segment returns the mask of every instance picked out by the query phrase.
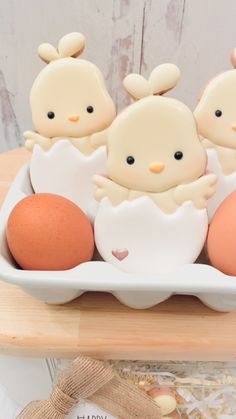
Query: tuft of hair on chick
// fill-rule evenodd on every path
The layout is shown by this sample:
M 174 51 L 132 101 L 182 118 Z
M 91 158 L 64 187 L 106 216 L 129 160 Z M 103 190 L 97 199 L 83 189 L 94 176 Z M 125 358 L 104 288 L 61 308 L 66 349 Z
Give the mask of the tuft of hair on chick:
M 139 74 L 133 73 L 128 75 L 123 81 L 123 86 L 127 91 L 134 99 L 138 100 L 150 95 L 161 95 L 165 93 L 174 88 L 177 84 L 180 77 L 180 72 L 179 68 L 175 65 L 170 63 L 164 63 L 154 68 L 150 75 L 148 79 L 145 78 Z
M 57 48 L 49 43 L 43 43 L 39 45 L 38 50 L 38 54 L 41 59 L 46 63 L 63 58 L 71 57 L 76 58 L 82 53 L 85 47 L 85 39 L 84 35 L 78 32 L 72 32 L 62 37 L 59 41 Z

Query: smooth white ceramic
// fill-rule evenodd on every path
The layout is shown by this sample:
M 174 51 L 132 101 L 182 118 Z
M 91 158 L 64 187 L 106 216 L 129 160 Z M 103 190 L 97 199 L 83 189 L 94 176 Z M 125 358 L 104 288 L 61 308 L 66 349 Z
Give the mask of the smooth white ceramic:
M 136 274 L 127 273 L 104 261 L 95 261 L 84 263 L 73 269 L 66 271 L 29 271 L 18 269 L 15 265 L 8 251 L 5 236 L 5 228 L 9 214 L 14 205 L 24 197 L 32 193 L 29 174 L 29 168 L 26 164 L 20 171 L 12 185 L 0 212 L 0 272 L 1 280 L 18 285 L 33 297 L 52 304 L 62 304 L 74 299 L 87 291 L 104 291 L 112 293 L 116 298 L 129 307 L 142 309 L 150 307 L 165 300 L 174 294 L 196 295 L 204 304 L 218 311 L 227 311 L 236 310 L 236 278 L 227 276 L 207 264 L 188 264 L 178 268 L 174 271 L 162 273 L 158 275 Z

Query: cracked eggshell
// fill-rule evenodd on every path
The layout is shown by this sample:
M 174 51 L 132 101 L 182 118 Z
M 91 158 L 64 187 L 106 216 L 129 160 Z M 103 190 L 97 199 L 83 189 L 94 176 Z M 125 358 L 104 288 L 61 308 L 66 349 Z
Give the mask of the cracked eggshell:
M 105 172 L 106 160 L 106 147 L 100 147 L 89 156 L 84 155 L 66 139 L 61 140 L 54 144 L 50 150 L 45 152 L 39 145 L 35 145 L 32 155 L 30 165 L 30 174 L 32 186 L 36 193 L 52 193 L 60 195 L 70 200 L 76 204 L 87 214 L 89 208 L 95 201 L 93 197 L 94 184 L 93 183 L 93 176 L 96 174 L 101 174 Z
M 236 172 L 228 175 L 225 175 L 222 170 L 221 166 L 218 159 L 216 151 L 213 149 L 207 149 L 208 160 L 208 164 L 207 168 L 209 172 L 215 173 L 217 177 L 216 191 L 212 198 L 208 199 L 208 213 L 209 221 L 211 221 L 216 211 L 225 198 L 231 194 L 232 192 L 236 190 Z
M 208 222 L 207 211 L 196 209 L 191 202 L 186 202 L 172 214 L 165 214 L 149 197 L 144 197 L 131 201 L 125 201 L 116 207 L 113 207 L 109 200 L 105 197 L 101 202 L 95 220 L 94 230 L 95 234 L 95 241 L 99 252 L 104 260 L 127 272 L 134 273 L 156 274 L 173 270 L 182 265 L 193 263 L 199 255 L 204 245 L 208 228 Z

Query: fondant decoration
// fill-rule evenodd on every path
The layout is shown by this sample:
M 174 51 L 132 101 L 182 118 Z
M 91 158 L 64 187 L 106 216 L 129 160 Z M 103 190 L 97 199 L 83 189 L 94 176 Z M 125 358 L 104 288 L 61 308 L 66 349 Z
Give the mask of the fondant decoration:
M 96 200 L 101 201 L 95 221 L 95 239 L 99 252 L 105 260 L 128 272 L 157 273 L 174 269 L 181 265 L 195 261 L 203 246 L 206 237 L 208 220 L 206 211 L 207 199 L 214 194 L 216 179 L 214 174 L 204 175 L 207 162 L 206 152 L 199 139 L 192 113 L 184 104 L 174 99 L 160 96 L 175 85 L 179 77 L 179 69 L 171 64 L 164 64 L 154 69 L 147 81 L 140 75 L 129 75 L 124 81 L 125 86 L 132 96 L 141 99 L 127 108 L 114 121 L 108 131 L 108 148 L 107 177 L 97 175 L 94 179 L 97 187 L 95 194 Z M 127 249 L 127 256 L 122 260 L 118 260 L 113 249 Z
M 214 217 L 212 219 L 209 229 L 207 244 L 208 255 L 213 266 L 228 275 L 236 276 L 236 259 L 235 255 L 236 241 L 236 191 L 234 191 L 223 201 L 215 213 Z
M 92 227 L 88 219 L 78 206 L 63 197 L 52 194 L 33 194 L 21 200 L 13 209 L 9 217 L 7 228 L 7 240 L 10 251 L 16 261 L 23 269 L 32 270 L 63 270 L 70 269 L 84 262 L 91 260 L 94 249 L 94 243 Z
M 235 113 L 236 95 L 236 49 L 232 54 L 231 59 L 234 69 L 226 71 L 218 75 L 209 82 L 204 91 L 194 112 L 197 123 L 198 131 L 202 138 L 202 142 L 208 153 L 208 169 L 217 174 L 218 182 L 215 195 L 208 202 L 209 219 L 211 220 L 216 210 L 220 204 L 232 191 L 236 190 L 236 117 Z
M 127 249 L 115 249 L 113 250 L 112 251 L 112 255 L 117 258 L 117 259 L 121 261 L 121 260 L 125 259 L 128 255 L 129 253 Z
M 176 410 L 177 404 L 173 391 L 172 392 L 170 388 L 164 387 L 153 387 L 152 389 L 147 392 L 149 396 L 153 398 L 153 399 L 158 405 L 160 407 L 161 413 L 164 416 L 168 415 L 172 413 Z
M 30 168 L 32 184 L 35 192 L 47 192 L 58 193 L 76 202 L 86 211 L 91 200 L 92 176 L 97 173 L 103 173 L 105 168 L 106 154 L 106 129 L 111 123 L 115 116 L 115 106 L 106 88 L 104 79 L 99 69 L 91 62 L 77 58 L 83 50 L 85 45 L 85 40 L 83 35 L 79 33 L 72 33 L 63 37 L 59 42 L 57 49 L 49 44 L 41 44 L 38 50 L 39 56 L 48 64 L 40 72 L 33 84 L 30 95 L 30 101 L 33 123 L 36 131 L 25 131 L 26 148 L 33 151 Z M 64 140 L 64 144 L 60 146 L 60 140 Z

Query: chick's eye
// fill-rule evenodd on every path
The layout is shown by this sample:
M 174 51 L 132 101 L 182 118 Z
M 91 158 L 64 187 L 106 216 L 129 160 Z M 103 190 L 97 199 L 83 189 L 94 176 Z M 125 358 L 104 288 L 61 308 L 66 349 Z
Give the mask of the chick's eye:
M 93 106 L 89 105 L 87 108 L 87 112 L 89 113 L 93 113 L 94 111 L 94 110 Z
M 181 160 L 183 157 L 183 153 L 181 151 L 177 151 L 174 155 L 174 158 L 177 160 Z
M 51 111 L 47 113 L 47 115 L 49 119 L 53 119 L 55 116 L 54 112 Z
M 222 111 L 220 110 L 216 110 L 215 113 L 216 118 L 217 117 L 221 117 L 222 115 Z
M 133 156 L 128 156 L 126 160 L 129 165 L 130 165 L 134 164 L 135 160 Z

